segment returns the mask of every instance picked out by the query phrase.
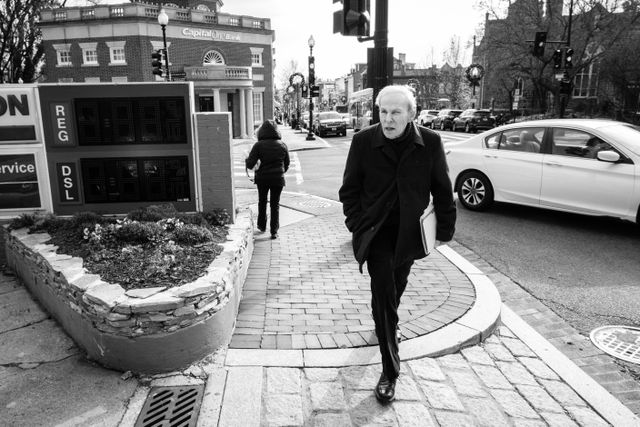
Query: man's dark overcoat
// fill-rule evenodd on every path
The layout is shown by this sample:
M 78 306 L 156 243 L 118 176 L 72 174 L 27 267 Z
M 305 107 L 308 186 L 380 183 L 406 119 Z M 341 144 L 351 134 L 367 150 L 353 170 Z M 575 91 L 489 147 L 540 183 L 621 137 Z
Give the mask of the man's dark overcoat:
M 346 226 L 353 234 L 353 250 L 362 272 L 362 265 L 366 261 L 371 241 L 387 217 L 397 197 L 400 217 L 397 244 L 395 252 L 395 265 L 426 256 L 422 243 L 419 221 L 432 196 L 437 220 L 436 239 L 445 242 L 452 239 L 455 227 L 456 209 L 443 146 L 439 134 L 411 122 L 409 130 L 411 141 L 398 160 L 391 141 L 384 138 L 381 126 L 377 124 L 364 129 L 354 135 L 348 156 L 339 197 L 343 205 Z

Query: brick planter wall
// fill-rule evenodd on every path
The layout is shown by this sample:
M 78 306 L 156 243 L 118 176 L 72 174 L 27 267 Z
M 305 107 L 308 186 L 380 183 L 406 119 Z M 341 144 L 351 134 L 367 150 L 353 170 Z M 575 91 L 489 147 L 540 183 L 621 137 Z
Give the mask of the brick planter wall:
M 169 289 L 161 287 L 125 291 L 120 285 L 104 282 L 97 275 L 89 274 L 82 266 L 82 259 L 55 253 L 56 246 L 43 243 L 50 239 L 48 234 L 28 234 L 26 228 L 6 233 L 6 255 L 8 264 L 47 310 L 54 316 L 65 330 L 90 357 L 105 366 L 119 370 L 147 373 L 166 372 L 182 368 L 229 343 L 235 322 L 242 289 L 253 250 L 253 224 L 249 210 L 237 214 L 235 223 L 229 226 L 228 240 L 223 245 L 223 250 L 209 266 L 205 275 L 193 282 Z

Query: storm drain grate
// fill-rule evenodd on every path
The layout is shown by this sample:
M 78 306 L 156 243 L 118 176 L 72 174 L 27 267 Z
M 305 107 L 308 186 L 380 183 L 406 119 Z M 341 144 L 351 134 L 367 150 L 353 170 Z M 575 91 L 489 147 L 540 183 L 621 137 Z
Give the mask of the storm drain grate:
M 196 423 L 203 395 L 204 385 L 197 386 L 186 386 L 156 387 L 152 388 L 145 402 L 142 410 L 136 422 L 135 427 L 187 427 L 196 426 Z
M 590 335 L 591 341 L 599 348 L 603 351 L 617 358 L 636 364 L 640 364 L 640 328 L 616 325 L 610 325 L 597 328 L 592 331 Z

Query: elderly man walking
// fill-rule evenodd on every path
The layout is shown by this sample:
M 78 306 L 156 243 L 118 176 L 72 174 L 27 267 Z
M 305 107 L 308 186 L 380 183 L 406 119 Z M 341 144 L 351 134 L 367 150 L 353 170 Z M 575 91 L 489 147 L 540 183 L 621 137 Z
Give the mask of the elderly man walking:
M 352 236 L 354 254 L 361 271 L 365 261 L 370 278 L 372 312 L 382 360 L 382 373 L 374 392 L 379 402 L 386 403 L 394 399 L 396 382 L 400 372 L 400 363 L 397 332 L 398 324 L 398 308 L 414 261 L 426 256 L 422 243 L 419 221 L 432 196 L 437 220 L 436 239 L 442 243 L 451 240 L 454 234 L 456 211 L 444 150 L 439 134 L 415 124 L 416 102 L 412 91 L 406 86 L 387 86 L 380 91 L 375 103 L 379 110 L 380 122 L 362 130 L 354 135 L 347 159 L 339 195 L 346 218 L 345 223 Z

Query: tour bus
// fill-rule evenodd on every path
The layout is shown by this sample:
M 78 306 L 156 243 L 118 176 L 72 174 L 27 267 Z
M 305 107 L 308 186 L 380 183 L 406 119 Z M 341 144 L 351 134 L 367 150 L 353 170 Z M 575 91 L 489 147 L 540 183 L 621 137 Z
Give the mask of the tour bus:
M 352 93 L 349 98 L 349 112 L 352 126 L 355 132 L 359 131 L 359 130 L 372 124 L 374 102 L 373 101 L 373 88 L 366 88 Z

